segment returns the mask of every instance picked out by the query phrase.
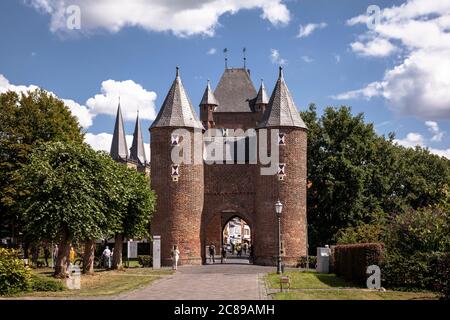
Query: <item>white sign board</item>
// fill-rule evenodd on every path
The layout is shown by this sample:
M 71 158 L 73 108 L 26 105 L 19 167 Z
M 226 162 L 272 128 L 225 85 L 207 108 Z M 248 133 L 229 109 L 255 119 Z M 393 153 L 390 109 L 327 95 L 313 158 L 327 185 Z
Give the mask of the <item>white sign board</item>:
M 156 235 L 154 236 L 153 237 L 153 269 L 160 269 L 161 267 L 161 236 Z
M 128 240 L 127 245 L 128 258 L 137 258 L 138 254 L 138 242 L 136 241 L 129 241 Z

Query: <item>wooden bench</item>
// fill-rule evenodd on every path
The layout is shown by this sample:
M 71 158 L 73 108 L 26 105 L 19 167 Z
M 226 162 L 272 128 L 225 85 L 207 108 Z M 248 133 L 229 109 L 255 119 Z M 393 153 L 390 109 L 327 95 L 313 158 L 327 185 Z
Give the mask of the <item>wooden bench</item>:
M 290 285 L 291 285 L 289 276 L 281 276 L 280 279 L 280 289 L 282 293 L 283 289 L 283 285 L 286 285 L 288 289 L 290 289 Z

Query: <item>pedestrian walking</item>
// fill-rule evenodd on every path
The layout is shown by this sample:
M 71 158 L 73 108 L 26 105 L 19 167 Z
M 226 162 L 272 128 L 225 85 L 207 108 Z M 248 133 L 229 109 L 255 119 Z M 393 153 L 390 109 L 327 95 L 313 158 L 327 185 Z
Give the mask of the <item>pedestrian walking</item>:
M 172 251 L 171 250 L 171 255 L 173 263 L 173 270 L 177 270 L 177 268 L 180 252 L 177 245 L 174 245 Z
M 48 246 L 47 244 L 44 248 L 44 258 L 46 266 L 47 267 L 49 267 L 49 265 L 48 258 L 49 260 L 51 253 L 50 255 L 50 251 Z
M 211 245 L 209 247 L 210 260 L 214 265 L 215 261 L 215 257 L 216 249 L 214 243 L 211 243 Z
M 52 258 L 52 267 L 55 268 L 57 259 L 58 258 L 59 250 L 58 245 L 55 245 L 54 249 L 53 247 Z
M 226 262 L 227 256 L 227 249 L 225 244 L 222 248 L 222 258 L 223 262 Z
M 111 251 L 107 245 L 102 254 L 104 263 L 104 267 L 108 269 L 112 268 L 111 267 Z

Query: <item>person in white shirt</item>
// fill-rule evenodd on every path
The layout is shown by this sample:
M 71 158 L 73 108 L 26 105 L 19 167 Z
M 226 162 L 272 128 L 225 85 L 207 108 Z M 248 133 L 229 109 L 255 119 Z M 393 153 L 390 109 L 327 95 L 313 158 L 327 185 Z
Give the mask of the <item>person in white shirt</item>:
M 107 245 L 105 249 L 102 254 L 104 258 L 105 267 L 109 268 L 107 269 L 111 268 L 111 252 L 108 246 Z
M 180 252 L 178 249 L 177 245 L 174 245 L 171 253 L 173 264 L 173 270 L 177 270 L 177 266 L 179 258 Z

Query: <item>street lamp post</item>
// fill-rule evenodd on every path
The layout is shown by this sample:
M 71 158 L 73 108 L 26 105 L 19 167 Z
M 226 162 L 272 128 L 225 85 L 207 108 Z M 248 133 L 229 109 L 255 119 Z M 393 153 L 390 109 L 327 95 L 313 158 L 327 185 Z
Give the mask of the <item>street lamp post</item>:
M 281 262 L 281 213 L 283 208 L 283 204 L 278 200 L 276 204 L 275 205 L 275 209 L 278 221 L 278 247 L 277 266 L 277 274 L 281 274 L 282 273 Z

